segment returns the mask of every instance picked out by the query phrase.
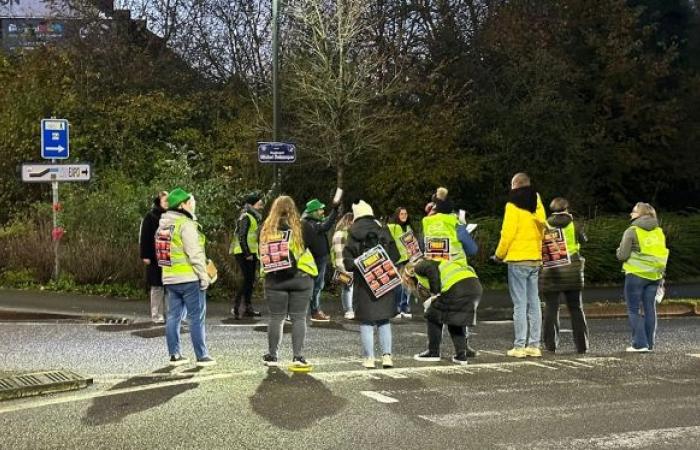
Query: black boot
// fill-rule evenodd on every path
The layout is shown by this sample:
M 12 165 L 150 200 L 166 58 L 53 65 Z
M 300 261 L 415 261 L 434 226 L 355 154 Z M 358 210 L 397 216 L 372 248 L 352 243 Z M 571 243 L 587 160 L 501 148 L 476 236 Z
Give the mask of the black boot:
M 474 349 L 469 346 L 469 341 L 467 338 L 466 343 L 466 348 L 465 346 L 466 352 L 466 357 L 471 358 L 473 358 L 477 356 L 478 355 L 478 351 Z

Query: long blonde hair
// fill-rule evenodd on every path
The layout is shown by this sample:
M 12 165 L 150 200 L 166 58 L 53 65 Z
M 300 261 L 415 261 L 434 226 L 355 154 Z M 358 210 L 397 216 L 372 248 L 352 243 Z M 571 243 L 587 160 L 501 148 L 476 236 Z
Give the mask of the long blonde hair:
M 346 212 L 338 222 L 335 228 L 336 231 L 344 231 L 348 230 L 351 226 L 354 218 L 353 213 L 349 212 L 347 214 Z
M 272 205 L 268 216 L 265 220 L 261 229 L 260 236 L 260 243 L 263 244 L 277 239 L 280 232 L 281 225 L 286 224 L 292 232 L 292 236 L 295 246 L 298 251 L 303 251 L 305 247 L 303 239 L 301 222 L 299 213 L 292 197 L 282 195 L 276 198 Z

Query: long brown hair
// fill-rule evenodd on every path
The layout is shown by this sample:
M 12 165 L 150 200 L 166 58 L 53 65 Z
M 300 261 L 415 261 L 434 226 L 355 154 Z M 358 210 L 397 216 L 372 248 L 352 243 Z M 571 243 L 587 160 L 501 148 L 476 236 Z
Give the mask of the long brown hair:
M 280 231 L 281 225 L 286 224 L 292 233 L 292 238 L 298 251 L 303 251 L 305 247 L 303 239 L 301 222 L 299 213 L 295 204 L 291 197 L 283 195 L 276 198 L 272 205 L 268 216 L 265 220 L 261 229 L 260 238 L 260 243 L 265 243 L 276 239 Z
M 335 228 L 336 231 L 340 231 L 340 230 L 344 231 L 348 230 L 351 226 L 354 218 L 353 213 L 349 212 L 347 214 L 346 212 L 338 222 Z

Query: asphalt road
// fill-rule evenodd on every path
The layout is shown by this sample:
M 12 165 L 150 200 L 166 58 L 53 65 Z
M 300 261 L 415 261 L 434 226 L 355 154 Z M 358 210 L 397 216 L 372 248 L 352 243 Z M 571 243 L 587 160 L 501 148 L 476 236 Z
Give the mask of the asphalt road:
M 472 341 L 482 352 L 472 365 L 456 366 L 446 360 L 436 365 L 420 364 L 410 357 L 425 346 L 425 329 L 421 319 L 394 324 L 395 369 L 367 371 L 360 366 L 358 326 L 352 321 L 309 328 L 306 356 L 316 367 L 310 375 L 292 375 L 284 369 L 268 370 L 259 363 L 266 346 L 265 322 L 243 323 L 217 319 L 208 321 L 209 348 L 220 364 L 202 371 L 187 365 L 173 370 L 167 367 L 163 328 L 148 324 L 104 325 L 65 322 L 0 323 L 0 372 L 68 369 L 94 377 L 96 384 L 82 391 L 0 402 L 0 448 L 5 449 L 151 449 L 200 448 L 204 449 L 373 448 L 418 449 L 695 449 L 700 448 L 700 318 L 675 318 L 660 320 L 657 350 L 652 354 L 624 354 L 628 334 L 625 320 L 590 320 L 592 352 L 583 358 L 573 352 L 570 333 L 565 329 L 561 351 L 538 359 L 514 360 L 503 355 L 512 342 L 512 322 L 481 323 Z M 290 359 L 290 334 L 285 334 L 282 357 Z M 184 335 L 185 353 L 192 355 L 188 335 Z M 443 345 L 444 355 L 452 355 L 448 338 Z

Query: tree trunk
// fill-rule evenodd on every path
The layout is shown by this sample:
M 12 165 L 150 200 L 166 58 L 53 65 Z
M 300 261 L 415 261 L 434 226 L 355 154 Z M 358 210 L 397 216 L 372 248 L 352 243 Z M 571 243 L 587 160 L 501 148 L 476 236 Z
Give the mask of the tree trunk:
M 337 165 L 336 169 L 337 183 L 337 187 L 342 189 L 343 187 L 344 168 L 344 164 L 340 161 Z

